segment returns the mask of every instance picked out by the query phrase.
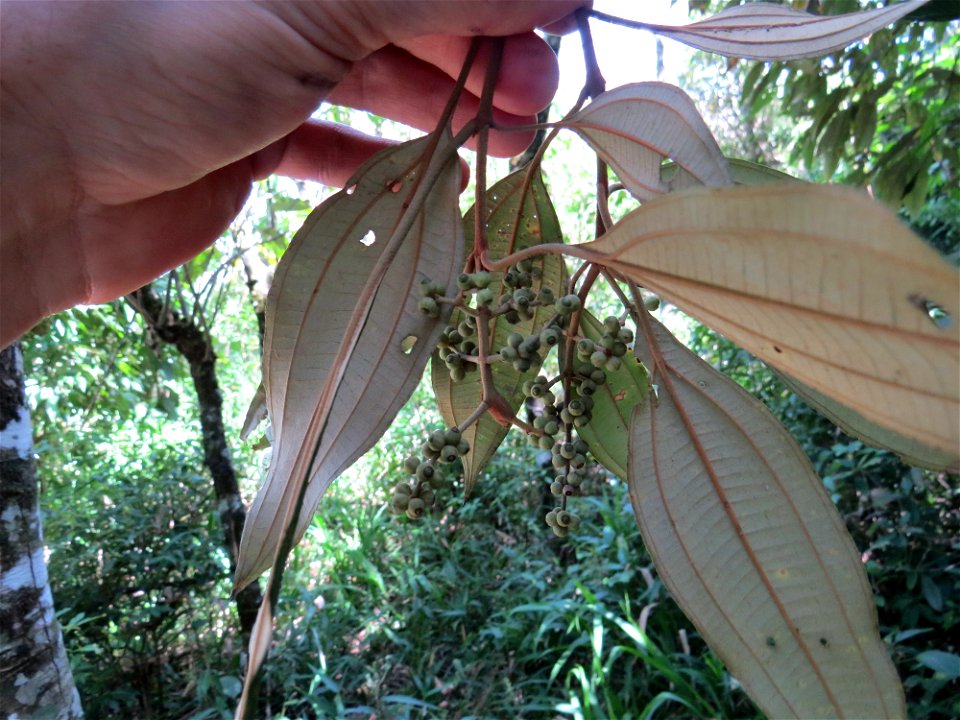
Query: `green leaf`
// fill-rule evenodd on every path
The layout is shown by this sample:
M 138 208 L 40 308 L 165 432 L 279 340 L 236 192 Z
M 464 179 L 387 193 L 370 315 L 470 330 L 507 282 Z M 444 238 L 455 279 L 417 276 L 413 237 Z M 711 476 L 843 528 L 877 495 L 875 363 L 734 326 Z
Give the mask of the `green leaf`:
M 797 443 L 758 400 L 682 346 L 663 326 L 644 314 L 634 350 L 651 371 L 651 381 L 658 389 L 655 400 L 636 409 L 630 428 L 629 491 L 644 540 L 666 586 L 712 648 L 769 718 L 903 718 L 906 714 L 900 681 L 878 633 L 875 607 L 861 559 L 824 487 Z
M 498 259 L 536 244 L 563 242 L 560 226 L 540 173 L 536 173 L 521 204 L 521 194 L 526 169 L 509 175 L 488 190 L 488 221 L 487 240 L 490 259 Z M 459 426 L 476 408 L 483 399 L 479 372 L 469 372 L 462 381 L 453 381 L 438 354 L 434 353 L 431 368 L 432 383 L 442 417 L 449 426 Z M 488 414 L 484 415 L 462 434 L 472 449 L 463 457 L 465 494 L 469 495 L 479 475 L 510 429 L 501 425 Z M 524 401 L 522 385 L 525 380 L 537 375 L 539 365 L 521 374 L 507 362 L 496 362 L 491 368 L 495 386 L 515 413 Z M 527 335 L 540 330 L 556 312 L 550 307 L 537 308 L 531 319 L 511 325 L 501 316 L 491 321 L 490 332 L 492 350 L 498 350 L 513 331 Z M 535 280 L 532 289 L 536 293 L 543 285 L 560 292 L 565 278 L 564 262 L 559 256 L 549 255 L 534 259 L 534 266 L 541 268 L 541 277 Z M 503 273 L 493 273 L 494 279 L 490 286 L 497 298 L 506 291 L 502 281 Z M 469 238 L 473 233 L 474 216 L 472 208 L 464 218 L 465 235 Z M 450 322 L 455 324 L 464 318 L 461 311 L 455 311 Z M 517 222 L 520 226 L 514 240 L 513 228 Z
M 629 424 L 634 408 L 648 401 L 650 386 L 647 370 L 634 355 L 632 350 L 628 350 L 622 361 L 621 367 L 615 371 L 606 370 L 607 382 L 599 386 L 593 396 L 594 403 L 591 422 L 577 430 L 578 435 L 589 444 L 591 453 L 607 469 L 625 481 L 628 474 L 628 456 Z M 596 342 L 600 340 L 604 331 L 602 323 L 586 310 L 580 314 L 580 331 L 583 336 Z
M 934 671 L 945 679 L 950 681 L 960 678 L 960 655 L 937 650 L 929 650 L 918 654 L 917 659 L 921 664 Z
M 855 410 L 872 422 L 944 452 L 955 452 L 960 434 L 960 279 L 955 268 L 902 224 L 892 212 L 850 188 L 793 183 L 731 188 L 696 188 L 654 199 L 626 216 L 598 240 L 578 247 L 589 258 L 611 267 L 674 304 L 780 370 Z
M 775 182 L 790 182 L 799 183 L 804 181 L 781 171 L 754 162 L 733 158 L 726 158 L 731 177 L 735 185 L 757 185 Z M 672 192 L 704 185 L 698 179 L 673 162 L 667 162 L 661 166 L 661 180 Z
M 940 612 L 943 608 L 943 597 L 940 589 L 936 582 L 929 576 L 923 575 L 921 578 L 921 589 L 925 599 L 930 607 L 935 611 Z

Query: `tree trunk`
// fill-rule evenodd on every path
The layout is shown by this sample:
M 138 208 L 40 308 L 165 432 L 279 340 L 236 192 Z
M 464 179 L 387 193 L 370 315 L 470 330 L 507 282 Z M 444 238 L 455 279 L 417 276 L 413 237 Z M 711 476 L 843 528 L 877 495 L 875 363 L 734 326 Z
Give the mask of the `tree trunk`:
M 222 415 L 222 399 L 216 375 L 216 356 L 209 337 L 192 319 L 184 318 L 169 308 L 164 308 L 161 301 L 148 285 L 127 297 L 160 340 L 173 345 L 188 362 L 199 405 L 204 463 L 210 471 L 218 504 L 218 511 L 224 535 L 224 545 L 228 549 L 232 568 L 236 562 L 246 514 L 226 437 Z M 261 598 L 259 583 L 252 583 L 235 597 L 242 633 L 248 637 L 256 618 Z
M 31 426 L 24 389 L 22 356 L 18 343 L 0 352 L 0 679 L 0 718 L 47 718 L 68 719 L 81 718 L 83 714 L 64 645 L 61 629 L 55 617 L 52 597 L 45 562 L 38 503 L 38 492 Z

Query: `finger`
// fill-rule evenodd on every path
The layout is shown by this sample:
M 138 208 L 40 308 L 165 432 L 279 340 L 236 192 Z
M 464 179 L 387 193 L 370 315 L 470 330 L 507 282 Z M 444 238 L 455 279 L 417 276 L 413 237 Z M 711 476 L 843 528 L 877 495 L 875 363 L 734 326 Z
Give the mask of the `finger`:
M 534 115 L 548 105 L 556 92 L 559 79 L 559 69 L 555 53 L 543 39 L 532 32 L 505 37 L 500 72 L 495 85 L 494 106 L 506 112 L 517 115 Z M 457 78 L 472 41 L 471 37 L 427 36 L 404 42 L 399 45 L 413 56 L 438 68 L 452 78 Z M 493 40 L 483 39 L 465 86 L 470 93 L 479 97 L 482 91 L 486 69 L 493 46 Z
M 275 173 L 303 180 L 317 181 L 327 185 L 344 187 L 357 168 L 378 151 L 396 145 L 395 141 L 369 136 L 347 126 L 325 121 L 310 121 L 280 140 L 254 155 L 252 159 L 254 178 L 259 179 Z M 461 158 L 462 173 L 461 190 L 465 188 L 469 179 L 469 168 Z
M 454 87 L 454 80 L 435 67 L 417 59 L 405 51 L 389 45 L 358 62 L 328 97 L 331 102 L 369 111 L 423 130 L 432 130 L 441 114 Z M 489 152 L 494 155 L 507 157 L 522 153 L 534 138 L 534 131 L 498 131 L 490 132 Z M 464 92 L 453 116 L 454 131 L 458 130 L 469 120 L 475 116 L 479 106 L 478 97 Z M 535 115 L 517 116 L 494 107 L 493 120 L 500 127 L 528 125 L 536 122 Z

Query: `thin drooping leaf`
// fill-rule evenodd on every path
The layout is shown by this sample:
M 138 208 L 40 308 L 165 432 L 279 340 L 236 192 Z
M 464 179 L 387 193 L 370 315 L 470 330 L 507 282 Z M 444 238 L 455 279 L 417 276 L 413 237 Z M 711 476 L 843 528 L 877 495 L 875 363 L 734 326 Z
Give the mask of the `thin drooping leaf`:
M 520 198 L 526 170 L 520 170 L 508 176 L 489 189 L 487 199 L 488 205 L 487 240 L 490 259 L 497 259 L 537 244 L 563 242 L 559 222 L 540 173 L 534 177 L 525 196 Z M 457 426 L 471 415 L 483 398 L 479 372 L 469 372 L 462 381 L 454 381 L 436 353 L 431 364 L 432 383 L 442 417 L 449 426 Z M 464 437 L 470 445 L 470 451 L 463 457 L 465 494 L 469 496 L 479 474 L 502 442 L 509 429 L 485 413 L 478 421 L 464 432 Z M 495 386 L 515 413 L 522 405 L 524 397 L 522 387 L 524 380 L 536 376 L 540 368 L 539 363 L 524 372 L 517 371 L 509 362 L 496 362 L 491 368 Z M 491 322 L 489 334 L 493 351 L 499 350 L 512 332 L 529 335 L 540 330 L 556 313 L 551 305 L 536 308 L 531 319 L 510 325 L 502 315 Z M 537 257 L 533 262 L 541 275 L 534 278 L 532 289 L 535 293 L 545 286 L 555 290 L 562 288 L 565 270 L 563 261 L 558 255 Z M 503 283 L 503 273 L 496 272 L 490 287 L 497 298 L 509 290 Z M 472 237 L 475 211 L 471 209 L 464 219 L 467 236 Z M 455 310 L 451 322 L 458 322 L 464 318 L 462 312 Z M 514 223 L 520 223 L 514 239 Z
M 649 401 L 650 385 L 647 370 L 634 354 L 631 349 L 623 356 L 621 366 L 615 371 L 606 371 L 607 382 L 598 386 L 592 397 L 594 402 L 591 422 L 576 430 L 578 435 L 589 444 L 591 454 L 608 470 L 626 482 L 628 473 L 628 446 L 630 421 L 634 408 Z M 604 331 L 602 323 L 586 310 L 580 314 L 580 334 L 589 339 L 599 343 Z
M 731 7 L 707 19 L 684 26 L 644 25 L 651 31 L 703 50 L 731 57 L 761 60 L 786 60 L 820 56 L 842 48 L 890 24 L 925 4 L 929 0 L 911 0 L 868 11 L 837 15 L 815 15 L 794 10 L 787 6 L 772 3 L 756 2 Z
M 804 182 L 788 174 L 766 166 L 741 159 L 727 158 L 728 167 L 732 181 L 737 185 L 756 185 L 774 182 Z M 675 163 L 669 162 L 661 166 L 661 181 L 670 193 L 685 189 L 702 186 L 705 184 Z
M 956 269 L 904 226 L 892 212 L 848 188 L 793 183 L 748 187 L 691 189 L 653 200 L 627 216 L 599 240 L 585 246 L 601 261 L 658 294 L 780 370 L 849 407 L 873 422 L 943 452 L 956 452 L 960 428 L 960 283 Z
M 443 319 L 428 318 L 418 310 L 420 280 L 427 277 L 452 291 L 462 262 L 463 238 L 457 203 L 460 169 L 455 161 L 447 164 L 394 256 L 386 258 L 387 243 L 417 188 L 428 140 L 417 140 L 380 153 L 359 170 L 345 189 L 324 202 L 310 215 L 279 264 L 267 302 L 264 354 L 264 383 L 274 438 L 274 453 L 266 479 L 246 520 L 235 582 L 241 588 L 272 564 L 293 501 L 298 470 L 306 474 L 308 482 L 294 537 L 299 541 L 328 485 L 377 441 L 414 389 L 439 335 Z
M 590 104 L 562 124 L 579 133 L 615 171 L 626 188 L 638 199 L 645 200 L 670 190 L 661 181 L 660 169 L 663 158 L 670 158 L 702 184 L 720 186 L 732 184 L 725 159 L 712 134 L 688 95 L 675 86 L 658 82 L 645 82 L 622 86 L 597 96 Z
M 896 453 L 905 463 L 934 471 L 960 472 L 960 458 L 957 451 L 945 452 L 928 446 L 868 420 L 854 410 L 789 376 L 780 372 L 780 377 L 788 387 L 810 405 L 850 435 L 875 446 L 888 449 Z
M 657 399 L 638 408 L 632 419 L 630 434 L 629 491 L 644 540 L 667 587 L 712 648 L 770 718 L 905 718 L 903 693 L 897 673 L 879 636 L 875 606 L 859 554 L 802 449 L 761 403 L 682 346 L 663 326 L 644 314 L 635 350 L 649 368 Z

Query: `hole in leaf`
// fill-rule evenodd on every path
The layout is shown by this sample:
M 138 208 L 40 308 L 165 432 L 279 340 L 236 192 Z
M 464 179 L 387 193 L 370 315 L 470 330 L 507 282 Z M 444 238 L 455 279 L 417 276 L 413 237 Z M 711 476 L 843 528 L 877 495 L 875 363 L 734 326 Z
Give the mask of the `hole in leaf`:
M 403 180 L 389 180 L 386 184 L 386 188 L 392 192 L 396 193 L 400 191 L 403 185 Z
M 926 314 L 932 323 L 939 329 L 946 329 L 951 326 L 952 319 L 951 315 L 941 306 L 935 302 L 919 294 L 912 294 L 907 298 L 913 305 Z
M 376 239 L 376 233 L 370 228 L 359 240 L 363 245 L 368 247 L 375 243 Z
M 358 185 L 354 184 L 344 188 L 344 193 L 348 195 L 352 195 L 355 191 L 357 186 Z
M 410 354 L 419 340 L 417 336 L 413 335 L 409 335 L 401 341 L 400 346 L 404 354 Z

